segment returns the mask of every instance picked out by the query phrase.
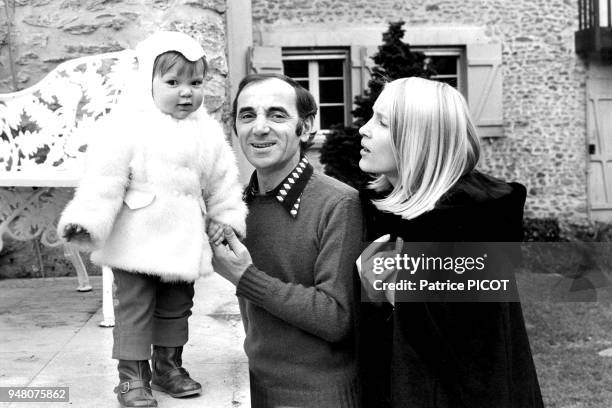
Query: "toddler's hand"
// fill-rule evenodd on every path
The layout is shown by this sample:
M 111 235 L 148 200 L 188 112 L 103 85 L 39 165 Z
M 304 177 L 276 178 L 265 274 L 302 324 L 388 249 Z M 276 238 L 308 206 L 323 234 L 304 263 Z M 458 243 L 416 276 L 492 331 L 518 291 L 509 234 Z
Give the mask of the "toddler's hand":
M 207 234 L 209 238 L 209 242 L 215 246 L 221 245 L 224 239 L 223 226 L 215 221 L 213 220 L 208 220 Z
M 77 241 L 87 241 L 91 239 L 89 232 L 81 226 L 77 224 L 67 224 L 64 230 L 64 237 L 68 242 L 76 240 Z

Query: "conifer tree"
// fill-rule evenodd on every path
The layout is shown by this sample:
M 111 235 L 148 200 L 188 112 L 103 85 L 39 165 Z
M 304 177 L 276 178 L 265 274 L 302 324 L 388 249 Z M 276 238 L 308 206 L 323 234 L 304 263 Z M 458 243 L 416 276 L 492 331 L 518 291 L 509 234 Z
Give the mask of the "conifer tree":
M 358 164 L 360 157 L 360 136 L 357 130 L 372 117 L 372 106 L 382 90 L 385 83 L 403 77 L 416 76 L 428 78 L 435 73 L 426 65 L 425 56 L 422 52 L 411 51 L 409 44 L 402 42 L 405 31 L 402 27 L 405 23 L 402 21 L 390 23 L 387 31 L 383 33 L 383 43 L 378 47 L 378 51 L 372 58 L 375 64 L 371 71 L 371 78 L 368 82 L 368 87 L 363 96 L 356 96 L 355 101 L 356 109 L 352 111 L 354 121 L 352 125 L 346 127 L 342 126 L 335 127 L 332 133 L 328 135 L 321 149 L 321 162 L 325 167 L 325 173 L 346 183 L 356 188 L 363 188 L 371 178 L 359 169 Z

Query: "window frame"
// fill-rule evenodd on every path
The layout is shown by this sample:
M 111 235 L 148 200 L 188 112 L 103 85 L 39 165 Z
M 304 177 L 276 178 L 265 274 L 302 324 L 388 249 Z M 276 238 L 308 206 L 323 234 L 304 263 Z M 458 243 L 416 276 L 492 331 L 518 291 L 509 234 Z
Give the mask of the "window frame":
M 324 141 L 327 134 L 332 132 L 328 129 L 321 129 L 320 124 L 320 108 L 323 106 L 344 106 L 344 126 L 350 125 L 352 118 L 351 112 L 352 108 L 350 49 L 343 47 L 336 47 L 332 48 L 320 47 L 295 48 L 293 47 L 282 47 L 282 61 L 297 60 L 304 61 L 308 61 L 308 78 L 292 78 L 301 81 L 308 80 L 309 84 L 309 90 L 314 97 L 319 108 L 314 122 L 314 127 L 316 131 L 313 141 L 316 146 L 321 146 Z M 318 60 L 343 59 L 343 77 L 325 77 L 325 79 L 334 80 L 343 79 L 343 103 L 320 103 Z
M 465 47 L 455 46 L 411 46 L 411 50 L 424 53 L 426 57 L 433 56 L 453 56 L 457 57 L 457 88 L 467 100 L 467 67 L 468 69 Z M 429 79 L 435 80 L 437 76 L 433 76 Z

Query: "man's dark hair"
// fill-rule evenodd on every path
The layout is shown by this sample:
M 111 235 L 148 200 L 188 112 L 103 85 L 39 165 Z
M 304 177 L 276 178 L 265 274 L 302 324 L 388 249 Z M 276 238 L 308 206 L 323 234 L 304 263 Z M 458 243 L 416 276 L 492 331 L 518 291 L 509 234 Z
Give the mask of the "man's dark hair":
M 299 120 L 296 129 L 296 135 L 301 135 L 302 133 L 305 121 L 310 118 L 314 119 L 317 112 L 317 105 L 315 100 L 310 92 L 296 81 L 291 78 L 281 74 L 273 73 L 262 73 L 258 74 L 250 74 L 244 77 L 239 84 L 238 89 L 232 104 L 232 125 L 236 134 L 237 103 L 239 95 L 247 85 L 264 81 L 270 79 L 278 79 L 290 85 L 295 90 L 296 98 L 296 104 Z M 300 145 L 302 152 L 312 144 L 309 142 L 301 142 Z
M 181 76 L 184 72 L 191 77 L 196 71 L 199 61 L 203 61 L 203 77 L 205 77 L 208 68 L 206 58 L 204 57 L 196 61 L 189 61 L 182 53 L 175 51 L 167 51 L 157 56 L 154 62 L 153 69 L 153 77 L 158 76 L 163 76 L 175 66 L 180 63 L 178 72 Z

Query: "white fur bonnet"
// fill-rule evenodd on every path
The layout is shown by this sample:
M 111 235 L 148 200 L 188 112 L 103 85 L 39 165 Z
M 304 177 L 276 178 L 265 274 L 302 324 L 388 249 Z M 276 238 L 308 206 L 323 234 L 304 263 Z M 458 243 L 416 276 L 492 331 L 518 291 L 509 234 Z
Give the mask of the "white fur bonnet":
M 170 51 L 176 51 L 182 54 L 187 60 L 195 62 L 205 56 L 204 50 L 198 42 L 188 35 L 178 32 L 164 31 L 160 31 L 153 34 L 138 44 L 135 49 L 136 56 L 138 63 L 138 67 L 135 73 L 136 77 L 132 80 L 134 87 L 130 91 L 129 104 L 136 103 L 143 109 L 150 109 L 153 105 L 151 90 L 153 70 L 153 66 L 156 58 L 163 53 Z

